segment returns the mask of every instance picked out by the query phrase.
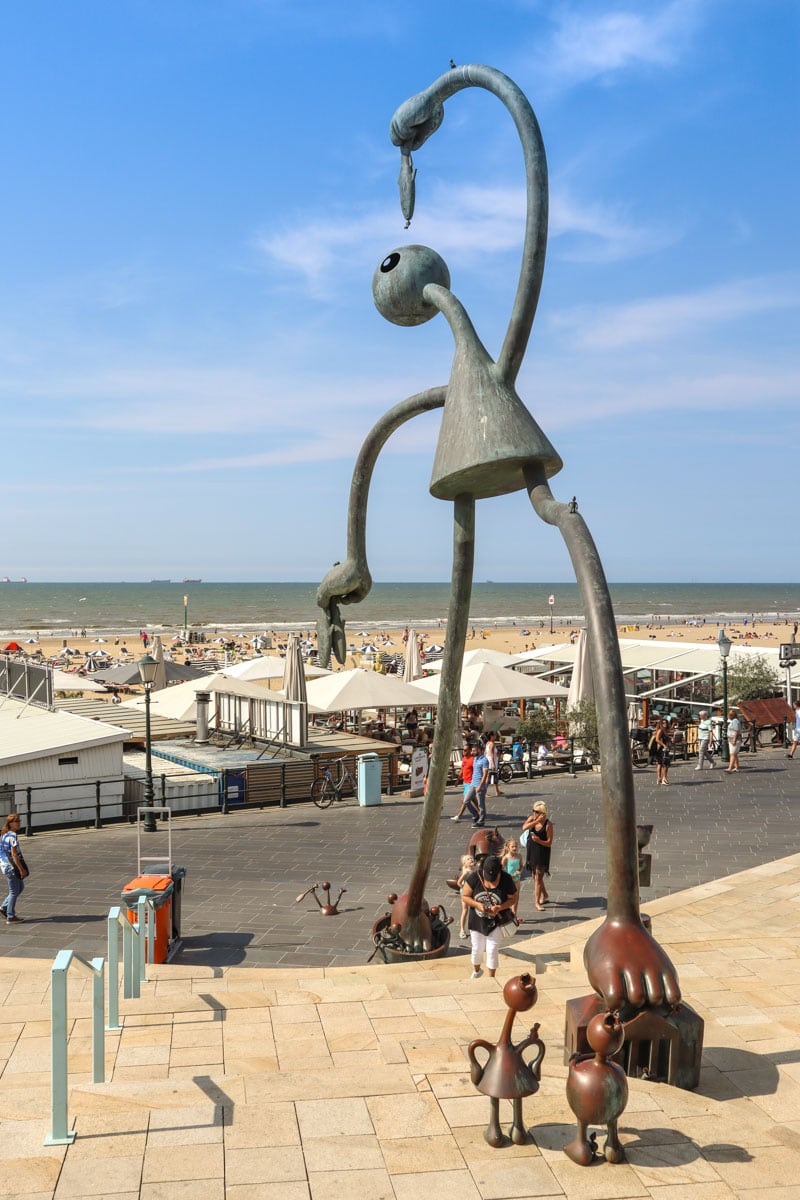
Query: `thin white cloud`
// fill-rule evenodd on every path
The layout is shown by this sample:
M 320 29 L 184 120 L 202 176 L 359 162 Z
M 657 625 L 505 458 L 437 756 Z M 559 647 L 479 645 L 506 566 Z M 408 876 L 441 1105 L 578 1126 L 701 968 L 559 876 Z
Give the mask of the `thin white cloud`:
M 668 341 L 691 336 L 711 325 L 721 325 L 749 315 L 797 307 L 800 302 L 800 288 L 796 282 L 784 279 L 756 278 L 733 281 L 689 293 L 675 294 L 607 308 L 580 307 L 563 311 L 552 318 L 553 324 L 569 333 L 574 346 L 583 350 L 615 351 L 633 346 Z
M 651 68 L 668 69 L 682 58 L 699 25 L 705 5 L 702 0 L 671 0 L 667 4 L 620 5 L 592 14 L 584 6 L 555 6 L 556 27 L 551 40 L 537 57 L 542 77 L 551 86 L 569 87 L 597 79 L 607 81 L 626 71 Z
M 447 259 L 465 266 L 484 257 L 519 249 L 522 243 L 526 206 L 525 189 L 521 186 L 479 186 L 471 184 L 454 187 L 437 187 L 427 206 L 416 214 L 410 232 L 403 233 L 397 206 L 387 206 L 351 220 L 310 220 L 301 226 L 257 238 L 258 248 L 269 260 L 300 280 L 313 296 L 325 298 L 344 276 L 373 270 L 389 250 L 410 241 L 432 245 Z M 617 261 L 647 254 L 673 243 L 680 234 L 675 230 L 634 221 L 619 206 L 582 202 L 562 183 L 552 188 L 550 210 L 550 236 L 563 241 L 558 253 L 574 261 Z

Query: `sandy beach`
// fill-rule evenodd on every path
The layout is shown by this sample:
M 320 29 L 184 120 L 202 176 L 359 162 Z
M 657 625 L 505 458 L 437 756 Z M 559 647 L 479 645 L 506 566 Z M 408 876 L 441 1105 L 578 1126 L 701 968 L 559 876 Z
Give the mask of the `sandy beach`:
M 2 648 L 16 640 L 25 654 L 41 652 L 48 661 L 59 658 L 61 666 L 74 671 L 83 666 L 90 651 L 105 650 L 113 661 L 133 662 L 144 653 L 142 639 L 127 630 L 124 635 L 73 637 L 42 637 L 34 643 L 26 640 L 31 634 L 10 639 Z M 552 635 L 549 620 L 538 626 L 469 626 L 466 649 L 489 648 L 511 654 L 575 640 L 581 627 L 554 622 Z M 618 631 L 620 638 L 697 643 L 715 643 L 720 625 L 710 618 L 706 623 L 619 625 Z M 774 647 L 793 640 L 794 622 L 759 620 L 754 623 L 725 625 L 726 634 L 734 641 L 749 646 Z M 369 643 L 390 654 L 403 652 L 403 630 L 362 630 L 356 620 L 349 620 L 347 628 L 347 641 L 358 648 L 347 657 L 346 668 L 362 663 L 361 645 Z M 254 656 L 253 635 L 228 637 L 228 661 L 235 662 Z M 443 645 L 446 633 L 446 622 L 416 629 L 423 647 Z M 186 661 L 188 649 L 170 635 L 161 635 L 166 655 L 180 662 Z M 223 658 L 226 652 L 221 639 L 210 638 L 195 648 L 202 654 Z M 264 654 L 281 654 L 287 634 L 272 632 L 272 649 L 262 649 Z M 64 643 L 79 654 L 64 658 Z M 302 637 L 312 636 L 307 629 L 297 628 Z

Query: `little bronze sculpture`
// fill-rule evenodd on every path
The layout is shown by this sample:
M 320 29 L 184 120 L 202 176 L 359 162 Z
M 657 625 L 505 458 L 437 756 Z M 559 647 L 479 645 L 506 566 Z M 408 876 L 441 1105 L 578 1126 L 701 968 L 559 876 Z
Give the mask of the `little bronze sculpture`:
M 307 895 L 312 894 L 320 910 L 321 915 L 326 916 L 338 915 L 338 906 L 347 889 L 340 887 L 338 896 L 333 903 L 330 898 L 331 884 L 328 880 L 314 884 L 296 898 L 296 903 L 301 902 Z M 317 894 L 318 889 L 325 893 L 325 903 L 322 902 Z
M 508 1008 L 500 1038 L 495 1045 L 483 1039 L 475 1039 L 468 1046 L 471 1080 L 480 1092 L 490 1098 L 490 1121 L 483 1135 L 488 1144 L 496 1148 L 509 1144 L 509 1139 L 504 1136 L 499 1123 L 499 1099 L 512 1100 L 512 1125 L 509 1133 L 510 1141 L 520 1146 L 533 1141 L 524 1124 L 522 1114 L 522 1099 L 538 1091 L 545 1047 L 538 1035 L 539 1023 L 534 1024 L 527 1038 L 515 1045 L 511 1040 L 511 1030 L 517 1013 L 528 1011 L 535 1004 L 538 997 L 535 981 L 528 973 L 509 979 L 504 988 L 503 996 Z M 537 1056 L 530 1062 L 524 1061 L 523 1052 L 531 1046 L 537 1047 Z M 485 1050 L 488 1058 L 481 1064 L 476 1054 L 476 1050 Z
M 526 170 L 527 214 L 521 269 L 513 310 L 501 349 L 495 361 L 482 343 L 462 303 L 451 290 L 449 268 L 434 250 L 417 244 L 400 247 L 386 256 L 373 275 L 373 296 L 379 311 L 392 323 L 411 327 L 443 314 L 456 344 L 449 382 L 403 400 L 378 420 L 362 447 L 354 469 L 348 513 L 346 560 L 330 570 L 317 589 L 319 662 L 328 664 L 332 652 L 343 664 L 347 651 L 341 606 L 361 601 L 372 587 L 366 552 L 366 512 L 370 481 L 379 452 L 391 433 L 412 417 L 441 407 L 444 411 L 429 490 L 436 497 L 454 503 L 454 551 L 451 593 L 433 752 L 417 854 L 405 904 L 393 921 L 408 952 L 433 950 L 424 897 L 440 819 L 459 701 L 459 681 L 468 622 L 474 557 L 475 501 L 524 489 L 538 517 L 559 529 L 568 548 L 584 600 L 597 704 L 607 858 L 608 903 L 606 920 L 588 941 L 584 957 L 590 981 L 605 1010 L 659 1005 L 667 1011 L 681 1001 L 675 967 L 640 921 L 634 795 L 622 668 L 611 600 L 598 552 L 576 503 L 560 503 L 553 497 L 548 481 L 563 466 L 560 457 L 518 395 L 515 386 L 532 327 L 544 269 L 548 210 L 546 155 L 536 117 L 526 97 L 510 78 L 489 66 L 473 65 L 453 68 L 398 108 L 391 122 L 390 137 L 401 153 L 401 209 L 408 222 L 414 214 L 416 173 L 411 157 L 442 124 L 445 101 L 464 88 L 479 87 L 495 95 L 511 114 L 521 140 Z
M 586 1032 L 589 1044 L 595 1054 L 574 1054 L 570 1060 L 566 1092 L 568 1102 L 578 1121 L 578 1131 L 575 1139 L 564 1148 L 564 1153 L 577 1165 L 588 1166 L 598 1154 L 596 1133 L 587 1136 L 588 1125 L 603 1125 L 607 1127 L 607 1138 L 603 1151 L 604 1156 L 609 1163 L 622 1163 L 625 1157 L 618 1135 L 618 1120 L 626 1106 L 628 1098 L 628 1085 L 625 1070 L 615 1062 L 610 1061 L 610 1056 L 620 1052 L 625 1038 L 624 1028 L 617 1013 L 608 1012 L 596 1016 L 589 1021 Z

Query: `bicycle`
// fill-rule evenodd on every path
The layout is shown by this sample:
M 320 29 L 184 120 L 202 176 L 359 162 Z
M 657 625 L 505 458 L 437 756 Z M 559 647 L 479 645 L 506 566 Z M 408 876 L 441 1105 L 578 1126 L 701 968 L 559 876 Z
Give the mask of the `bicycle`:
M 329 807 L 334 800 L 341 800 L 345 795 L 357 794 L 357 781 L 346 765 L 346 757 L 344 756 L 334 761 L 337 768 L 337 777 L 334 781 L 331 766 L 326 766 L 323 773 L 313 781 L 310 792 L 310 797 L 316 806 L 323 809 Z
M 635 736 L 641 731 L 637 730 L 631 733 L 630 739 L 631 755 L 633 766 L 639 769 L 646 768 L 650 762 L 650 753 L 648 744 L 650 736 L 650 730 L 641 730 L 645 737 Z

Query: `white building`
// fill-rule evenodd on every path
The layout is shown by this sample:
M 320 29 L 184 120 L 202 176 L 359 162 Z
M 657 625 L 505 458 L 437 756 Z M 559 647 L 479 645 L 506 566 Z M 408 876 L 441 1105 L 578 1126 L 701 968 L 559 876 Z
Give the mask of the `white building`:
M 119 818 L 122 814 L 123 786 L 122 750 L 128 731 L 121 727 L 29 704 L 10 696 L 0 697 L 0 813 L 3 817 L 10 811 L 20 811 L 25 826 L 29 805 L 33 829 L 55 825 L 94 821 L 99 783 L 101 819 Z

